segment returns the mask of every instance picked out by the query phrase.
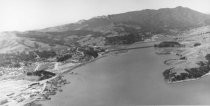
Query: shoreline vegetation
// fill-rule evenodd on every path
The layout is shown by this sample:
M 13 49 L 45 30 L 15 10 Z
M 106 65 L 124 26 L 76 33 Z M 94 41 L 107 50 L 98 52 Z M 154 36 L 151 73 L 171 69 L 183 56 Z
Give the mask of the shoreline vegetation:
M 198 68 L 184 69 L 186 71 L 178 74 L 175 72 L 173 72 L 173 68 L 168 69 L 163 72 L 163 75 L 165 79 L 168 83 L 176 83 L 188 81 L 199 79 L 205 76 L 210 75 L 210 68 L 207 66 L 201 66 Z
M 200 77 L 191 79 L 187 79 L 178 81 L 171 82 L 173 81 L 166 81 L 170 84 L 173 84 L 185 82 L 196 80 L 200 79 L 209 75 L 210 75 L 210 72 Z
M 183 45 L 178 42 L 174 41 L 165 41 L 161 42 L 159 44 L 155 44 L 154 47 L 162 48 L 173 47 L 184 47 L 184 45 Z

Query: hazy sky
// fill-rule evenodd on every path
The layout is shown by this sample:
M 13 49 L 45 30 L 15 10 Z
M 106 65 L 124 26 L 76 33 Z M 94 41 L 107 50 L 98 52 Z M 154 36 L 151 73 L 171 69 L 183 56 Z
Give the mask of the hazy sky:
M 182 6 L 191 8 L 204 13 L 210 13 L 210 0 L 0 0 L 0 31 L 16 30 L 21 31 L 35 29 L 43 28 L 51 26 L 59 25 L 68 23 L 75 22 L 82 19 L 88 19 L 95 16 L 106 15 L 108 14 L 119 13 L 130 11 L 146 9 L 156 9 L 160 8 L 171 7 Z

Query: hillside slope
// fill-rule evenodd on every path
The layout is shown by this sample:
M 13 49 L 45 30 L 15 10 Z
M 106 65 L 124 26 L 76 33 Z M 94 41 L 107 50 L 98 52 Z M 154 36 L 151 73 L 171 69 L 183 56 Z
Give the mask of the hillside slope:
M 80 21 L 76 23 L 73 23 L 54 27 L 46 28 L 41 30 L 37 30 L 22 32 L 7 32 L 0 35 L 6 37 L 2 37 L 0 41 L 1 46 L 0 47 L 1 52 L 3 53 L 27 50 L 40 48 L 44 49 L 48 49 L 62 47 L 66 47 L 85 46 L 83 45 L 90 46 L 101 46 L 110 45 L 131 44 L 138 41 L 142 41 L 151 37 L 155 34 L 175 35 L 185 30 L 197 27 L 208 25 L 210 24 L 210 16 L 184 7 L 177 7 L 175 8 L 164 8 L 156 10 L 149 9 L 118 14 L 97 17 L 87 20 Z

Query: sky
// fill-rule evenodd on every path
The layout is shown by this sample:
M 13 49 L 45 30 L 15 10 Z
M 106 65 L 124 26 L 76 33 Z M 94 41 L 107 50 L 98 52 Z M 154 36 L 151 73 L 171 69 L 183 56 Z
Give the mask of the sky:
M 24 31 L 28 30 L 39 29 L 49 27 L 70 23 L 76 22 L 83 19 L 88 19 L 97 16 L 105 15 L 114 14 L 145 9 L 150 9 L 169 8 L 173 8 L 177 6 L 189 7 L 190 8 L 201 12 L 210 14 L 210 0 L 0 0 L 0 31 Z

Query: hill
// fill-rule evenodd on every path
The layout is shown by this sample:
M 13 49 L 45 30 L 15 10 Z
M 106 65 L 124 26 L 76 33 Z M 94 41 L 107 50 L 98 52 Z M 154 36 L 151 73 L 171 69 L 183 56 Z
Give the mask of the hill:
M 184 7 L 179 6 L 175 8 L 164 8 L 156 10 L 149 9 L 124 13 L 105 16 L 95 17 L 91 19 L 87 20 L 83 20 L 78 22 L 54 27 L 46 28 L 41 30 L 37 30 L 22 32 L 6 32 L 1 34 L 2 38 L 0 42 L 1 46 L 0 49 L 2 54 L 3 53 L 28 50 L 37 48 L 35 46 L 39 45 L 39 48 L 46 49 L 57 47 L 66 47 L 85 46 L 83 45 L 90 46 L 101 46 L 110 45 L 131 44 L 138 41 L 142 41 L 149 38 L 155 34 L 166 34 L 173 35 L 192 28 L 208 25 L 210 24 L 210 16 Z

